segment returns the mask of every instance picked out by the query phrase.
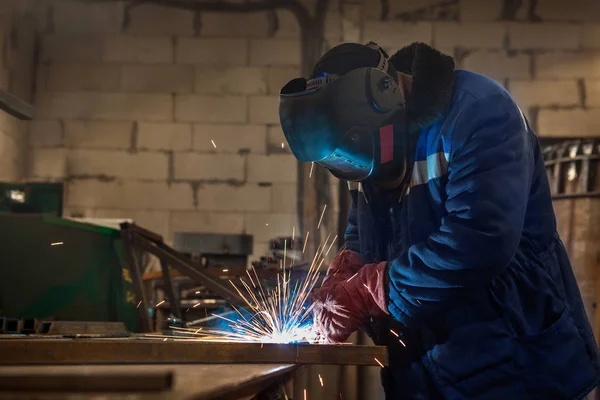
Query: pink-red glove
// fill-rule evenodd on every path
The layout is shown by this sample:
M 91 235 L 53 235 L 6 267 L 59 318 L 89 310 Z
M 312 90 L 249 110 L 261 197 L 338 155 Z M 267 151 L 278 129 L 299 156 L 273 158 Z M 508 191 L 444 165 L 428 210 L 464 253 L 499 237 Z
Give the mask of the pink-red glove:
M 344 250 L 338 253 L 329 266 L 325 279 L 323 282 L 322 287 L 348 279 L 359 271 L 364 264 L 359 253 L 349 250 Z
M 319 341 L 328 343 L 343 342 L 360 326 L 368 322 L 370 318 L 379 318 L 388 315 L 385 291 L 385 278 L 387 262 L 376 264 L 366 264 L 357 273 L 344 280 L 335 280 L 315 291 L 313 295 L 314 317 L 313 325 Z

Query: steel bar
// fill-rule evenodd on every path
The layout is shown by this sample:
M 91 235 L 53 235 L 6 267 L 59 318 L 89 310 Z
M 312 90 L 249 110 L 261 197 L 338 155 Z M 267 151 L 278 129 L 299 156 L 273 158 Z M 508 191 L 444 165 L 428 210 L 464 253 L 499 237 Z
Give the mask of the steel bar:
M 163 280 L 165 289 L 170 305 L 171 312 L 179 321 L 182 317 L 180 301 L 175 289 L 171 275 L 170 268 L 168 264 L 164 261 L 160 259 L 161 270 L 162 268 Z
M 233 343 L 221 342 L 203 342 L 186 340 L 138 339 L 0 339 L 0 365 L 78 364 L 112 364 L 135 363 L 143 364 L 172 363 L 222 364 L 231 363 L 247 364 L 262 363 L 291 364 L 367 365 L 374 366 L 381 364 L 388 365 L 387 347 L 379 346 L 332 345 L 288 344 Z
M 143 283 L 140 269 L 134 254 L 132 241 L 133 237 L 132 232 L 127 229 L 121 231 L 121 235 L 123 243 L 123 250 L 125 261 L 129 269 L 136 297 L 139 302 L 137 307 L 140 320 L 140 332 L 149 332 L 153 331 L 152 326 L 152 322 L 148 313 L 148 304 L 143 286 Z
M 22 120 L 29 120 L 33 119 L 34 111 L 34 107 L 30 104 L 5 91 L 0 88 L 0 109 Z

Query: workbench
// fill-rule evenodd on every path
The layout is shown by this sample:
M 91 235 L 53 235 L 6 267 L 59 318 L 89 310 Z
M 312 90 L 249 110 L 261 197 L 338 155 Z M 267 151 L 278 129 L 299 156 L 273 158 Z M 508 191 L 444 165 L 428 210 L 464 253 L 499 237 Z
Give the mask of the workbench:
M 251 364 L 247 365 L 235 364 L 178 364 L 144 365 L 79 365 L 8 367 L 0 367 L 0 399 L 20 399 L 37 400 L 62 399 L 76 400 L 107 399 L 182 400 L 186 399 L 203 400 L 232 400 L 245 399 L 269 388 L 275 391 L 281 387 L 279 383 L 288 380 L 295 369 L 294 365 Z

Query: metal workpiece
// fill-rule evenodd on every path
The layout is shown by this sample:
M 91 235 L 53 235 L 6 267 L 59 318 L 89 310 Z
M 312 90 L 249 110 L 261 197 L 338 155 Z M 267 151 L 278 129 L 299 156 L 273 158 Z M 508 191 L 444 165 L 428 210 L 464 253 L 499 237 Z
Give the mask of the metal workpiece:
M 0 339 L 0 365 L 87 364 L 150 364 L 173 363 L 216 364 L 305 364 L 382 366 L 388 364 L 387 348 L 382 346 L 333 345 L 309 344 L 236 343 L 232 342 L 203 342 L 191 339 L 136 338 L 94 339 L 35 339 L 21 338 Z
M 0 109 L 17 118 L 23 120 L 29 120 L 33 119 L 34 113 L 34 106 L 18 98 L 14 95 L 4 90 L 0 89 Z

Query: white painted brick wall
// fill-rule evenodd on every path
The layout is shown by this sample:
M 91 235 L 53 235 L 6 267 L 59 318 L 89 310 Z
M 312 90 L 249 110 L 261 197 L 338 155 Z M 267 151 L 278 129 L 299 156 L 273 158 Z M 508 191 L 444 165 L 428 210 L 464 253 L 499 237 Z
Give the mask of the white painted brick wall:
M 275 213 L 297 213 L 297 203 L 298 199 L 297 194 L 297 187 L 296 183 L 276 183 L 272 185 L 271 192 L 272 195 L 271 200 L 271 211 Z
M 573 50 L 579 48 L 581 36 L 581 26 L 577 25 L 562 23 L 512 23 L 509 24 L 510 48 L 519 50 L 536 49 L 543 49 L 560 50 L 558 49 Z
M 266 150 L 267 138 L 266 125 L 227 125 L 195 124 L 193 128 L 193 149 L 199 151 L 205 152 L 232 153 L 237 153 L 243 150 L 248 150 L 253 153 L 264 154 Z M 214 140 L 215 144 L 217 146 L 216 150 L 210 140 Z
M 53 6 L 52 15 L 54 27 L 56 32 L 81 33 L 117 33 L 121 31 L 125 12 L 124 11 L 124 2 L 102 2 L 98 3 L 90 2 L 85 3 L 77 0 L 63 0 L 55 2 Z
M 129 149 L 131 142 L 131 137 L 133 129 L 133 122 L 94 121 L 67 121 L 64 125 L 65 127 L 64 140 L 66 147 L 81 148 L 112 149 Z
M 250 64 L 260 66 L 295 66 L 300 64 L 300 40 L 270 39 L 255 39 L 250 41 Z
M 105 40 L 105 45 L 103 59 L 108 62 L 143 63 L 153 64 L 156 63 L 173 63 L 173 39 L 166 37 L 145 37 L 129 35 L 117 35 L 115 36 L 107 36 Z
M 59 120 L 34 120 L 28 123 L 29 130 L 28 139 L 29 146 L 34 148 L 39 147 L 57 147 L 63 145 L 63 127 Z
M 296 182 L 297 176 L 297 160 L 291 155 L 272 155 L 268 156 L 262 155 L 251 155 L 248 156 L 248 163 L 247 167 L 248 175 L 248 182 L 292 183 Z
M 192 187 L 187 183 L 174 183 L 169 185 L 165 182 L 116 181 L 104 182 L 97 180 L 89 179 L 87 180 L 75 180 L 68 183 L 66 195 L 66 204 L 73 207 L 106 208 L 145 210 L 194 210 Z
M 174 157 L 174 177 L 178 180 L 230 180 L 243 181 L 245 169 L 245 157 L 238 155 L 218 155 L 187 153 L 176 153 Z
M 21 156 L 20 149 L 20 143 L 15 138 L 0 131 L 0 180 L 5 181 L 13 181 L 19 179 L 21 174 L 20 169 Z
M 166 154 L 145 152 L 131 153 L 123 151 L 85 150 L 71 150 L 68 155 L 68 170 L 70 175 L 75 176 L 102 176 L 132 179 L 165 180 L 168 178 L 168 159 Z
M 128 65 L 122 67 L 122 80 L 121 87 L 124 92 L 144 92 L 167 93 L 188 93 L 192 92 L 194 85 L 194 71 L 192 66 L 188 65 Z
M 280 236 L 291 236 L 295 225 L 296 227 L 296 234 L 298 229 L 297 218 L 296 214 L 262 213 L 246 213 L 244 216 L 245 224 L 244 228 L 246 233 L 253 235 L 256 242 L 266 242 L 275 237 Z
M 206 212 L 178 212 L 176 211 L 171 213 L 171 219 L 170 224 L 172 233 L 179 232 L 199 232 L 220 234 L 243 233 L 244 227 L 244 213 L 228 213 Z
M 585 49 L 600 49 L 600 24 L 584 24 L 582 27 L 582 47 Z
M 567 2 L 560 0 L 538 0 L 537 3 L 536 14 L 544 21 L 552 20 L 567 21 L 600 21 L 600 3 L 594 0 L 571 0 Z
M 287 10 L 277 10 L 276 13 L 279 25 L 274 37 L 282 39 L 295 39 L 300 38 L 300 27 L 297 19 L 291 11 Z
M 247 98 L 239 96 L 225 96 L 221 97 L 217 96 L 178 95 L 175 102 L 175 120 L 182 122 L 198 122 L 221 123 L 242 123 L 247 121 Z
M 538 128 L 541 136 L 550 137 L 596 137 L 600 136 L 600 109 L 592 109 L 588 110 L 576 109 L 571 110 L 540 110 L 538 117 Z
M 249 38 L 258 38 L 267 37 L 269 32 L 269 26 L 267 12 L 239 13 L 205 12 L 201 14 L 201 35 L 204 37 L 217 37 L 221 38 L 225 37 L 240 38 L 246 37 Z
M 583 53 L 566 53 L 551 53 L 538 55 L 535 59 L 536 75 L 537 78 L 561 79 L 578 78 L 600 78 L 600 53 L 587 52 Z
M 104 50 L 104 45 L 105 37 L 99 34 L 93 35 L 65 34 L 53 34 L 42 36 L 41 53 L 41 61 L 101 61 Z
M 224 94 L 225 95 L 233 95 L 244 94 L 248 95 L 265 94 L 267 91 L 267 72 L 264 68 L 256 67 L 235 67 L 227 68 L 212 66 L 200 66 L 196 68 L 195 77 L 195 92 L 199 94 L 214 95 Z
M 170 36 L 174 35 L 191 36 L 194 34 L 194 12 L 189 10 L 180 9 L 149 4 L 141 4 L 129 10 L 129 16 L 127 28 L 127 33 L 148 36 Z
M 600 107 L 600 80 L 585 80 L 586 105 L 592 107 Z
M 170 214 L 168 211 L 146 210 L 131 210 L 109 209 L 97 209 L 92 211 L 92 217 L 97 218 L 124 219 L 132 219 L 136 225 L 161 235 L 167 239 L 170 235 Z
M 221 66 L 224 65 L 232 66 L 241 65 L 246 65 L 248 58 L 248 39 L 230 39 L 226 38 L 222 39 L 193 38 L 179 37 L 176 42 L 176 46 L 175 59 L 177 63 L 184 63 Z
M 280 122 L 278 109 L 279 107 L 279 96 L 253 96 L 248 99 L 249 105 L 249 117 L 251 123 L 278 124 Z
M 226 184 L 211 185 L 201 186 L 197 192 L 197 209 L 201 211 L 262 211 L 267 212 L 271 210 L 271 187 L 250 184 L 241 186 L 233 186 Z
M 460 0 L 460 21 L 497 21 L 501 16 L 504 0 Z
M 417 41 L 431 44 L 433 40 L 433 30 L 432 23 L 428 22 L 418 22 L 388 21 L 384 22 L 380 21 L 365 21 L 363 33 L 363 37 L 364 41 L 373 41 L 385 48 L 396 50 L 404 46 Z
M 67 175 L 67 158 L 66 149 L 31 149 L 29 153 L 30 157 L 29 176 L 36 178 L 50 179 L 55 180 L 65 178 Z
M 579 104 L 579 94 L 576 80 L 560 81 L 527 81 L 511 80 L 509 84 L 509 88 L 512 95 L 520 107 L 524 108 L 530 106 L 569 106 Z
M 58 118 L 73 119 L 119 120 L 172 121 L 173 97 L 168 94 L 132 94 L 110 93 L 85 93 L 39 93 L 36 102 L 36 117 L 42 119 L 54 119 Z
M 290 153 L 291 151 L 282 130 L 281 125 L 269 125 L 267 132 L 267 139 L 268 151 L 271 153 Z
M 268 70 L 268 93 L 274 95 L 279 95 L 281 88 L 291 80 L 300 77 L 300 71 L 299 67 L 270 67 Z
M 121 67 L 117 65 L 105 65 L 93 63 L 52 63 L 48 68 L 45 89 L 49 91 L 91 91 L 118 92 L 119 90 L 121 73 Z
M 466 57 L 463 63 L 464 68 L 471 71 L 481 73 L 493 79 L 503 79 L 507 78 L 520 79 L 530 79 L 530 56 L 524 54 L 508 55 L 504 52 L 473 52 Z
M 137 132 L 137 148 L 145 150 L 184 151 L 188 151 L 192 149 L 192 125 L 180 123 L 142 123 L 138 123 Z
M 434 35 L 434 42 L 436 47 L 449 47 L 458 46 L 468 48 L 491 49 L 499 49 L 503 47 L 504 42 L 506 35 L 506 27 L 504 23 L 486 22 L 471 22 L 467 23 L 445 22 L 438 22 L 433 25 Z

